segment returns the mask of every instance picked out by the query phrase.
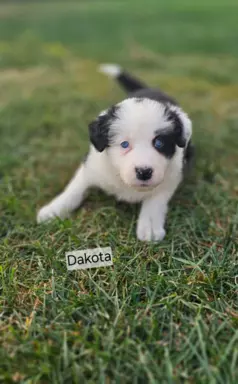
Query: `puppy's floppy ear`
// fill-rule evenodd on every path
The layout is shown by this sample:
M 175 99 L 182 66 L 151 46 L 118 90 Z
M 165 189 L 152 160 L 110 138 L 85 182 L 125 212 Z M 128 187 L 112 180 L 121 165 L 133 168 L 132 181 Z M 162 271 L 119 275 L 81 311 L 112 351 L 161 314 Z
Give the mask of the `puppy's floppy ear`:
M 112 122 L 116 117 L 116 107 L 114 106 L 108 110 L 104 111 L 93 121 L 89 124 L 89 131 L 90 141 L 99 152 L 102 152 L 105 148 L 109 146 L 109 134 L 110 126 Z
M 106 117 L 105 119 L 104 116 L 98 116 L 96 120 L 92 121 L 89 125 L 89 134 L 90 140 L 91 142 L 98 151 L 101 152 L 108 146 L 108 129 Z
M 174 126 L 174 130 L 176 143 L 179 147 L 183 148 L 186 147 L 191 137 L 192 133 L 192 123 L 187 114 L 180 108 L 176 106 L 174 106 L 169 109 L 167 109 L 166 113 L 168 117 L 168 120 L 172 122 Z

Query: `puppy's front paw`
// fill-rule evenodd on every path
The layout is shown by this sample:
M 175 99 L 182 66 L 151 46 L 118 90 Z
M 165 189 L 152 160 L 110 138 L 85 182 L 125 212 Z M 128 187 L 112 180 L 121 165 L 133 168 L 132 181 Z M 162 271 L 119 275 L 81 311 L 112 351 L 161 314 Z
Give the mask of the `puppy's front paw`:
M 63 213 L 59 206 L 58 206 L 54 204 L 50 204 L 45 206 L 38 211 L 37 218 L 37 223 L 41 223 L 52 220 L 57 217 L 62 218 L 68 217 L 67 216 L 67 214 Z
M 144 220 L 146 219 L 142 220 L 139 220 L 138 224 L 137 225 L 137 238 L 142 241 L 148 241 L 148 242 L 152 241 L 156 242 L 161 241 L 163 240 L 166 234 L 166 233 L 163 227 L 154 228 L 151 221 L 149 220 Z

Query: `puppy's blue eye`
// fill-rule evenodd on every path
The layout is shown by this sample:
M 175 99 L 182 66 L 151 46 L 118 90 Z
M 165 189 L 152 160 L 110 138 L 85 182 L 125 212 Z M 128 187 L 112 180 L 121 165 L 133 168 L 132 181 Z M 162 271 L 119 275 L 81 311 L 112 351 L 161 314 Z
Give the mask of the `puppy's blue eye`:
M 157 149 L 161 149 L 162 148 L 164 144 L 163 145 L 163 141 L 158 138 L 156 139 L 155 139 L 154 143 L 154 147 Z
M 124 141 L 120 144 L 121 146 L 121 147 L 125 149 L 129 147 L 129 142 L 128 141 Z

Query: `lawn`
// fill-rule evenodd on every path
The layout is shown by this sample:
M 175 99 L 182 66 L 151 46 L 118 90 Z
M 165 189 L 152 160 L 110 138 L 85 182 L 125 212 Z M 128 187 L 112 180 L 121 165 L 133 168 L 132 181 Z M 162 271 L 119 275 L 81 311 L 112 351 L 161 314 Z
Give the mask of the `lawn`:
M 191 1 L 140 0 L 118 1 L 84 0 L 75 2 L 5 2 L 0 5 L 0 295 L 0 383 L 7 383 L 172 383 L 238 383 L 238 145 L 238 2 L 230 0 L 202 0 L 196 4 Z M 37 226 L 35 220 L 37 209 L 61 191 L 73 174 L 88 148 L 87 124 L 104 108 L 122 98 L 123 94 L 116 84 L 97 72 L 97 66 L 101 61 L 119 62 L 153 85 L 158 85 L 176 97 L 193 119 L 196 162 L 193 170 L 172 201 L 167 221 L 167 237 L 159 244 L 144 244 L 136 240 L 135 229 L 138 207 L 119 204 L 101 192 L 93 191 L 80 209 L 70 219 Z M 68 272 L 65 263 L 65 251 L 92 248 L 112 246 L 115 267 Z

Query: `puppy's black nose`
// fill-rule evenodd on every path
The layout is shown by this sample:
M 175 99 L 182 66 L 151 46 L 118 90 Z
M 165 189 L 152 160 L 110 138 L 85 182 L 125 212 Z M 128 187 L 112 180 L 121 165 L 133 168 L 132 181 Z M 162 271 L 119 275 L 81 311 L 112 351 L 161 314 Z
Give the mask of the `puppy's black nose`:
M 138 167 L 135 168 L 137 179 L 145 181 L 150 180 L 153 172 L 153 169 L 151 168 L 146 167 L 144 168 L 136 168 Z

